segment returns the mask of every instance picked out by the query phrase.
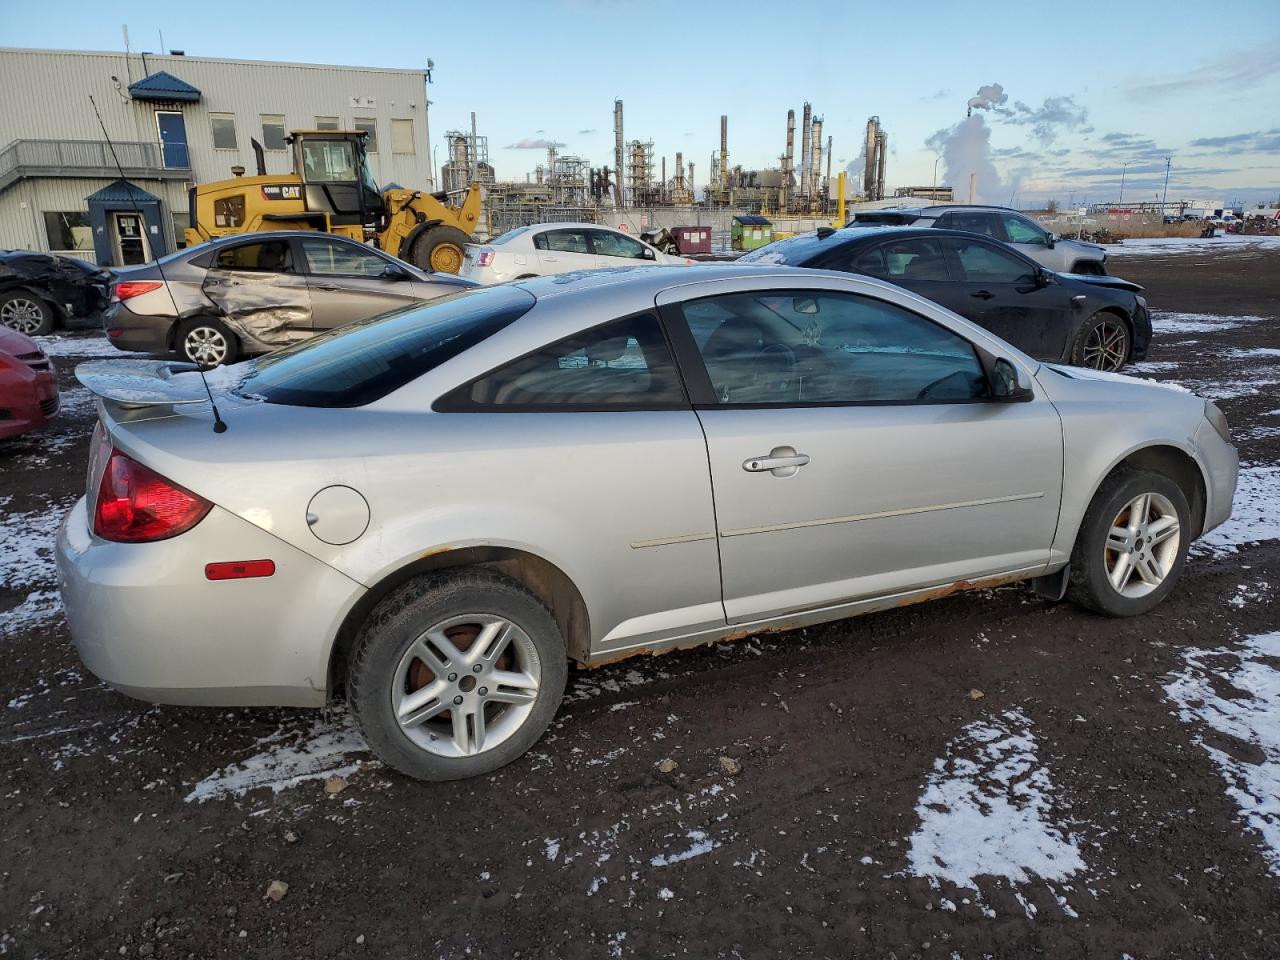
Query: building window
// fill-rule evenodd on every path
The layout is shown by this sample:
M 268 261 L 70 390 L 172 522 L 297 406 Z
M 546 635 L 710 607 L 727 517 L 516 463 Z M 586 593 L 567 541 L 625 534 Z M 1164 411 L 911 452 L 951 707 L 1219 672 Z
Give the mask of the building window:
M 393 154 L 415 154 L 413 119 L 391 119 L 391 144 Z
M 368 153 L 378 153 L 377 132 L 376 119 L 372 118 L 354 118 L 353 123 L 354 130 L 365 132 L 367 134 L 366 147 Z
M 71 211 L 69 212 L 44 212 L 46 234 L 50 250 L 93 250 L 92 230 L 87 212 Z
M 315 119 L 315 129 L 322 131 L 335 131 L 340 129 L 339 122 L 339 118 L 330 116 L 317 116 Z
M 284 150 L 286 146 L 285 138 L 286 134 L 285 125 L 285 119 L 283 115 L 261 115 L 263 142 L 264 148 L 268 150 Z
M 217 149 L 226 149 L 233 150 L 238 149 L 238 145 L 235 124 L 234 115 L 227 113 L 211 113 L 210 118 L 213 142 L 213 146 Z

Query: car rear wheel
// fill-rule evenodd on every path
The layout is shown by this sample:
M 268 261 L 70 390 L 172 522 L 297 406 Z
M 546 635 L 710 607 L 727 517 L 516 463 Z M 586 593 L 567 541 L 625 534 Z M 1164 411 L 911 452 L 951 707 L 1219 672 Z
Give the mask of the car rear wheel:
M 462 268 L 464 256 L 464 248 L 470 241 L 470 236 L 457 228 L 437 225 L 420 236 L 414 242 L 408 259 L 420 269 L 435 273 L 458 274 Z
M 358 725 L 378 758 L 410 777 L 433 781 L 453 780 L 491 772 L 518 758 L 536 742 L 549 725 L 562 698 L 567 672 L 565 645 L 555 621 L 541 602 L 516 582 L 484 569 L 461 573 L 433 575 L 414 580 L 389 595 L 372 612 L 356 642 L 349 672 L 348 698 Z
M 53 332 L 55 319 L 52 307 L 41 298 L 24 290 L 17 290 L 0 295 L 0 324 L 29 336 L 44 335 Z
M 1088 319 L 1080 328 L 1072 349 L 1072 363 L 1078 366 L 1109 372 L 1119 371 L 1129 359 L 1130 337 L 1128 325 L 1121 317 L 1102 310 Z
M 178 332 L 175 345 L 178 353 L 185 359 L 206 369 L 234 362 L 240 354 L 239 341 L 221 321 L 214 318 L 193 318 L 184 322 Z
M 1191 528 L 1190 510 L 1184 492 L 1168 476 L 1150 471 L 1119 470 L 1104 482 L 1091 504 L 1080 529 L 1072 556 L 1067 598 L 1088 609 L 1111 616 L 1131 616 L 1149 611 L 1169 594 L 1181 573 L 1189 544 Z

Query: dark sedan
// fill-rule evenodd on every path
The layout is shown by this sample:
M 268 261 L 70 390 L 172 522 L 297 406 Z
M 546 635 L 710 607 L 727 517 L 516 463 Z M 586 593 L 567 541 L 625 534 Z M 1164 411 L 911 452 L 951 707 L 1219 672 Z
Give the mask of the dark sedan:
M 881 279 L 915 292 L 980 325 L 1037 359 L 1062 362 L 1111 372 L 1145 357 L 1151 336 L 1150 316 L 1139 286 L 1117 278 L 1052 273 L 1008 246 L 977 234 L 932 228 L 876 226 L 821 230 L 779 241 L 745 255 L 740 262 L 775 263 L 859 274 Z

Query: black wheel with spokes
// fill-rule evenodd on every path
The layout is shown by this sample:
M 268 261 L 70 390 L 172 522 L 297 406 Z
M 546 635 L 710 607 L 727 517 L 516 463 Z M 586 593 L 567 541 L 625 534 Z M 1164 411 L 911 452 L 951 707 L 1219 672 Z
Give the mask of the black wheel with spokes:
M 1119 371 L 1129 359 L 1131 339 L 1128 324 L 1119 316 L 1102 310 L 1094 315 L 1082 325 L 1073 345 L 1072 364 L 1079 366 L 1109 372 Z

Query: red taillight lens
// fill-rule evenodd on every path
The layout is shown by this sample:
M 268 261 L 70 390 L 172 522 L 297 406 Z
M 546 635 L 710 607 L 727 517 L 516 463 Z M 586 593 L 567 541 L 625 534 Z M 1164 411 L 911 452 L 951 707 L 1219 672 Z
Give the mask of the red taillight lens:
M 103 539 L 127 543 L 150 542 L 174 537 L 190 529 L 200 522 L 212 508 L 212 503 L 176 485 L 117 449 L 112 450 L 100 481 L 94 515 L 94 533 Z
M 120 281 L 113 287 L 112 299 L 119 302 L 159 289 L 162 285 L 160 281 Z
M 496 253 L 490 249 L 482 249 L 478 254 L 477 264 L 481 267 L 485 267 L 491 264 Z

